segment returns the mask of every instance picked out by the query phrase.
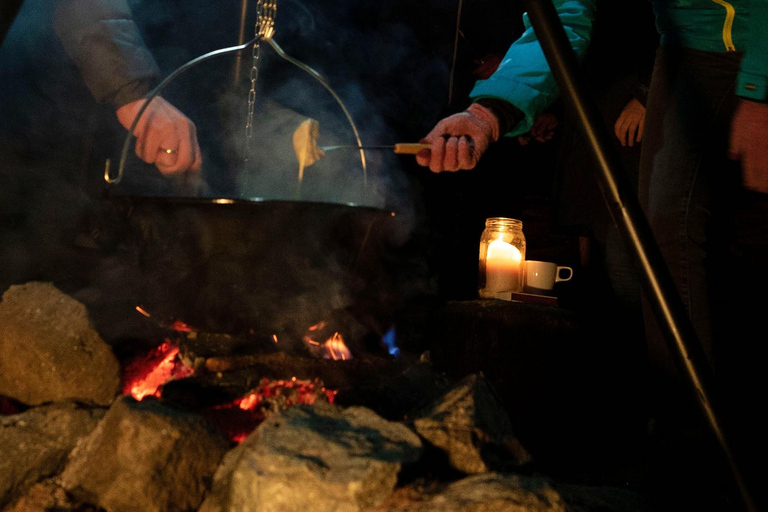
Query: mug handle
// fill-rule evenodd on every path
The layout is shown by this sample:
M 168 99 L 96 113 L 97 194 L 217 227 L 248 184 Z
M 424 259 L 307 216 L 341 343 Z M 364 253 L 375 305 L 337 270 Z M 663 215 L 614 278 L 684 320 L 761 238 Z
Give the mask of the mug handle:
M 571 267 L 565 266 L 558 266 L 556 270 L 556 275 L 555 282 L 563 282 L 571 280 L 573 276 L 573 270 Z M 568 272 L 568 276 L 564 278 L 561 277 L 561 270 L 567 270 Z

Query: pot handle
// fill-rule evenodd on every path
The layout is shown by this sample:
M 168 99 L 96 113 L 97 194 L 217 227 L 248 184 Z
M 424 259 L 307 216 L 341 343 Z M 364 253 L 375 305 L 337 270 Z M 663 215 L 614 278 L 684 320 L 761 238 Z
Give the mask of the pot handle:
M 145 111 L 149 103 L 174 79 L 187 70 L 202 62 L 214 57 L 225 54 L 242 51 L 252 46 L 265 37 L 260 32 L 258 35 L 248 42 L 241 45 L 215 50 L 200 56 L 184 64 L 175 70 L 156 86 L 151 92 L 147 94 L 145 102 L 139 110 L 126 136 L 123 146 L 116 176 L 113 176 L 111 172 L 111 160 L 107 159 L 105 166 L 104 178 L 107 184 L 111 185 L 115 185 L 121 182 L 124 176 L 124 170 L 126 161 L 134 131 L 137 125 L 139 120 Z

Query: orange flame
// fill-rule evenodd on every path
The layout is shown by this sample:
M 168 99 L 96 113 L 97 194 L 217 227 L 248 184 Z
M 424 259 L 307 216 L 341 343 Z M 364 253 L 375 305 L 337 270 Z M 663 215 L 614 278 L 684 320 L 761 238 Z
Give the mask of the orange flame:
M 351 352 L 346 345 L 342 336 L 337 331 L 330 339 L 326 341 L 325 346 L 327 354 L 323 357 L 327 359 L 330 358 L 334 360 L 345 360 L 353 358 Z
M 352 359 L 352 352 L 347 346 L 342 335 L 338 332 L 334 332 L 334 334 L 324 342 L 319 342 L 312 338 L 321 333 L 315 333 L 315 331 L 320 331 L 326 327 L 326 322 L 321 322 L 308 328 L 307 333 L 302 339 L 312 355 L 323 359 L 344 360 Z

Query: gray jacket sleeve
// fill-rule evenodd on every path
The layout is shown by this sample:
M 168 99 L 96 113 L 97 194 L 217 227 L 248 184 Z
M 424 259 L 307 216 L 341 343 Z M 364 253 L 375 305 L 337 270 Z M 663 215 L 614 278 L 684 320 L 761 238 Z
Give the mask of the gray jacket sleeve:
M 142 39 L 126 0 L 58 0 L 58 5 L 55 12 L 54 29 L 65 50 L 82 74 L 86 85 L 99 103 L 112 103 L 116 108 L 141 98 L 148 93 L 160 74 L 158 66 Z

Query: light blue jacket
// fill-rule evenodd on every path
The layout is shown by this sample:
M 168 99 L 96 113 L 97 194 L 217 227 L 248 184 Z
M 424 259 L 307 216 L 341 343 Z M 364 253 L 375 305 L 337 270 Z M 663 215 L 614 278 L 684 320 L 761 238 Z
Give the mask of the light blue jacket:
M 705 51 L 737 51 L 746 52 L 738 79 L 737 95 L 760 102 L 768 100 L 768 0 L 653 0 L 659 30 L 662 44 L 677 44 Z M 478 81 L 470 95 L 471 99 L 492 98 L 505 100 L 524 112 L 525 118 L 507 135 L 515 136 L 529 131 L 536 116 L 548 107 L 560 93 L 526 14 L 524 18 L 525 31 L 510 47 L 498 69 L 490 78 Z M 596 0 L 552 0 L 572 46 L 579 58 L 584 55 L 589 44 L 596 8 Z

